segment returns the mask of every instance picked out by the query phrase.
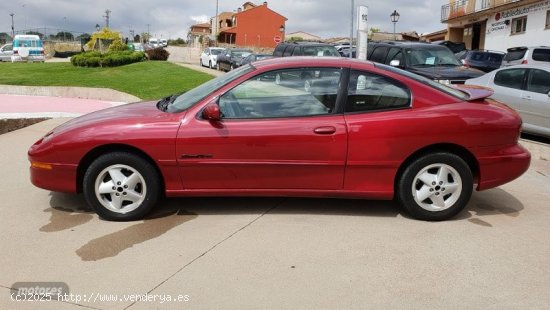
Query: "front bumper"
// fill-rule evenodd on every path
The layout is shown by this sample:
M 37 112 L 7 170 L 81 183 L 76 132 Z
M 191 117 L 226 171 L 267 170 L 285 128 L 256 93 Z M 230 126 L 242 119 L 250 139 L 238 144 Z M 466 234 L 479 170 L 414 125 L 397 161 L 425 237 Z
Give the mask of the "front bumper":
M 44 163 L 39 163 L 31 161 L 30 171 L 30 177 L 32 184 L 40 188 L 57 192 L 76 193 L 77 191 L 76 185 L 77 173 L 77 165 Z

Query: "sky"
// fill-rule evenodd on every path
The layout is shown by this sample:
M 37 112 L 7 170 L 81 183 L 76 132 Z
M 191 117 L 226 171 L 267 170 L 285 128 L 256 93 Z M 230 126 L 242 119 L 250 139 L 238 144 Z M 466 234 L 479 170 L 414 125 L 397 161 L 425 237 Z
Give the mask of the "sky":
M 148 26 L 152 36 L 163 38 L 186 38 L 189 27 L 193 24 L 207 21 L 216 13 L 216 0 L 98 0 L 90 1 L 68 0 L 31 0 L 17 1 L 12 0 L 0 2 L 0 32 L 11 33 L 11 20 L 10 13 L 14 13 L 15 30 L 38 28 L 65 29 L 71 32 L 94 32 L 96 24 L 105 26 L 105 10 L 110 9 L 110 28 L 120 31 L 127 36 L 131 28 L 136 33 L 147 32 Z M 324 38 L 349 36 L 350 32 L 351 0 L 272 0 L 267 3 L 271 9 L 288 18 L 286 25 L 286 33 L 304 31 Z M 377 1 L 355 0 L 356 5 L 366 5 L 369 9 L 369 27 L 378 28 L 382 31 L 393 32 L 393 25 L 389 16 L 395 9 L 400 13 L 400 19 L 396 26 L 397 32 L 414 31 L 421 33 L 428 33 L 444 29 L 446 26 L 440 23 L 440 11 L 442 5 L 449 2 L 444 0 L 393 0 Z M 219 11 L 235 11 L 247 0 L 219 0 Z M 260 5 L 263 0 L 250 1 Z

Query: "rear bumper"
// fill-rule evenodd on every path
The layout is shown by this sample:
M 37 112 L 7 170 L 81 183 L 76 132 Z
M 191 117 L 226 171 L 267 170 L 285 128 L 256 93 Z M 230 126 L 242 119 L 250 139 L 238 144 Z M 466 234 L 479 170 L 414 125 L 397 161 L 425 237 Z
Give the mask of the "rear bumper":
M 478 159 L 480 173 L 477 190 L 484 190 L 499 186 L 509 182 L 519 177 L 529 168 L 531 157 L 529 151 L 522 146 L 518 144 L 512 146 L 496 149 L 487 149 L 477 150 L 476 155 Z
M 23 58 L 20 56 L 11 55 L 11 61 L 14 62 L 20 62 L 31 61 L 44 62 L 45 60 L 45 56 L 43 55 L 31 55 L 25 58 Z

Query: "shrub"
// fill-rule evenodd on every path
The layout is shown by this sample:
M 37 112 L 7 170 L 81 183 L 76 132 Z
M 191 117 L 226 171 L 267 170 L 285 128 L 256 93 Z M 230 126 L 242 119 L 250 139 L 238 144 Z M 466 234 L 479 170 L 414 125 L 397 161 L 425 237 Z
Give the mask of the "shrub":
M 128 50 L 128 46 L 121 41 L 123 40 L 117 39 L 119 40 L 114 40 L 110 45 L 108 49 L 109 52 L 120 51 L 124 51 Z
M 145 54 L 141 52 L 123 51 L 121 52 L 110 52 L 102 55 L 98 52 L 89 52 L 83 53 L 76 55 L 71 58 L 71 62 L 74 66 L 81 67 L 111 67 L 120 66 L 142 61 L 145 59 Z
M 146 53 L 149 60 L 159 60 L 166 61 L 168 58 L 170 54 L 169 52 L 162 48 L 154 48 L 156 49 L 152 49 L 146 50 Z

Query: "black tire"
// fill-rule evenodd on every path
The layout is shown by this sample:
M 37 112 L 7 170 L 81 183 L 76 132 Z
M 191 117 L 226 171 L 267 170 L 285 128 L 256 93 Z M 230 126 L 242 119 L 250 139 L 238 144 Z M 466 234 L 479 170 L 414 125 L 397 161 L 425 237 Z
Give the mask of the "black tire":
M 161 185 L 160 187 L 161 180 L 156 168 L 146 160 L 139 156 L 128 152 L 115 152 L 103 155 L 94 160 L 85 172 L 83 180 L 83 190 L 86 201 L 97 213 L 103 219 L 115 221 L 128 221 L 142 219 L 153 207 L 157 201 L 160 195 Z M 111 193 L 100 194 L 99 190 L 99 185 L 108 185 L 107 188 L 113 185 Z M 125 177 L 121 183 L 115 182 L 114 173 L 121 177 Z M 130 176 L 137 178 L 140 182 L 132 182 Z M 117 203 L 119 207 L 116 212 L 114 210 Z M 98 188 L 98 192 L 96 194 L 96 187 Z M 132 199 L 137 200 L 133 203 Z M 110 202 L 111 208 L 108 207 Z
M 213 62 L 209 61 L 209 68 L 212 69 L 212 63 Z
M 432 221 L 440 221 L 449 219 L 453 217 L 463 210 L 469 201 L 473 190 L 473 178 L 472 173 L 467 163 L 460 157 L 451 153 L 440 152 L 429 154 L 416 159 L 408 165 L 398 179 L 396 191 L 396 196 L 398 201 L 410 215 L 419 220 Z
M 234 64 L 231 64 L 230 67 L 229 71 L 231 71 L 235 69 Z
M 220 63 L 218 62 L 216 66 L 218 71 L 221 71 Z

